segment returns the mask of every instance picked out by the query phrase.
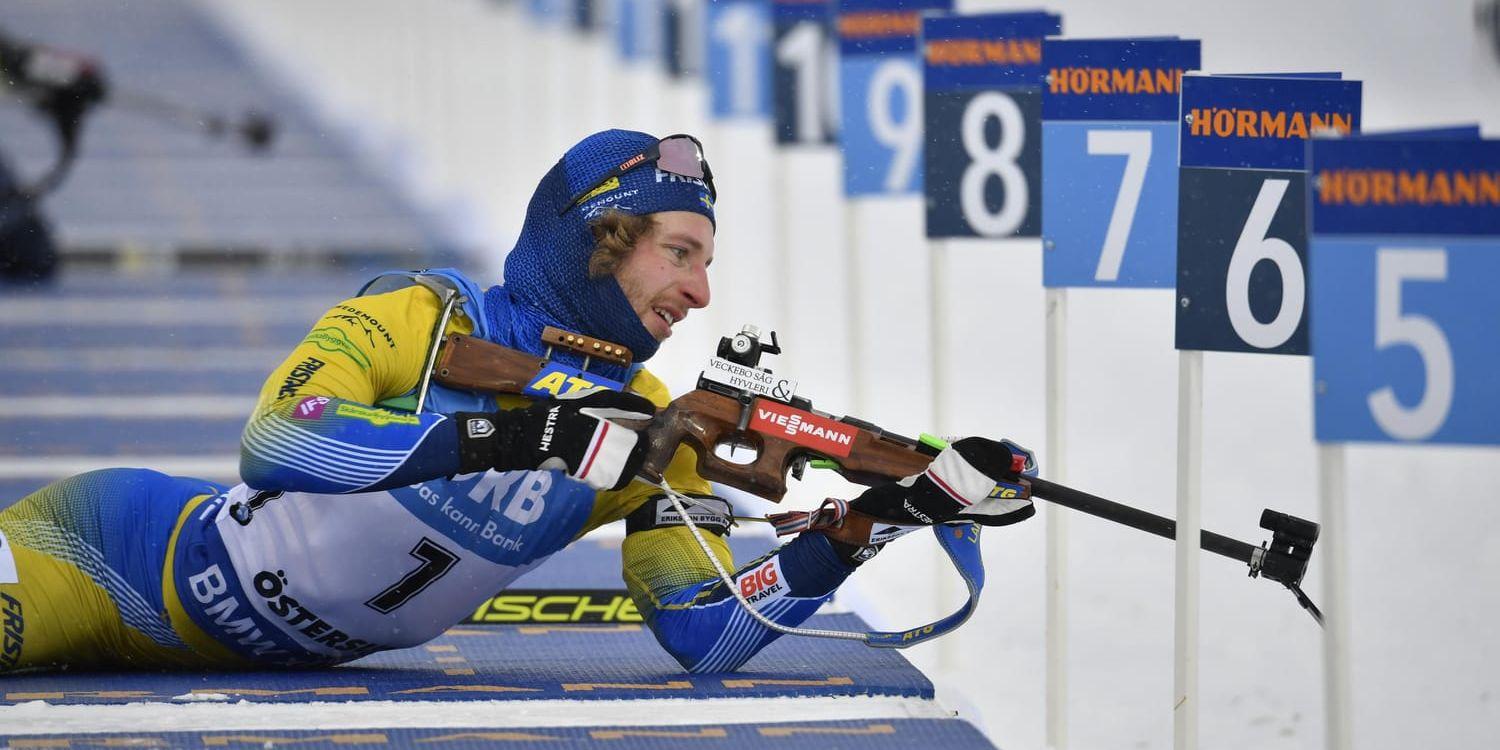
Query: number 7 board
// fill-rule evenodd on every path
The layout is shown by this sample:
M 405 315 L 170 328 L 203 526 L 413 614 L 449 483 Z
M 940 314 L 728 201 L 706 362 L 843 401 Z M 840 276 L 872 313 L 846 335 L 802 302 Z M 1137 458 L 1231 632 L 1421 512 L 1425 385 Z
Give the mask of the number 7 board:
M 1154 39 L 1047 40 L 1041 45 L 1047 76 L 1042 91 L 1042 190 L 1043 282 L 1047 287 L 1104 286 L 1132 288 L 1172 287 L 1176 281 L 1178 108 L 1179 89 L 1183 73 L 1200 67 L 1201 45 L 1197 40 Z

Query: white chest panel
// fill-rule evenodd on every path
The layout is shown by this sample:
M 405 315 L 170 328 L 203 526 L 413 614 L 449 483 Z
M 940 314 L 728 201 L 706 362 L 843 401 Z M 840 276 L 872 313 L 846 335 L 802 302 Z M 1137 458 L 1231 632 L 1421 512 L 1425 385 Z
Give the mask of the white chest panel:
M 326 641 L 334 631 L 389 649 L 419 644 L 437 636 L 571 539 L 581 525 L 575 503 L 557 502 L 553 490 L 551 472 L 488 472 L 386 491 L 353 494 L 259 493 L 243 485 L 233 488 L 214 521 L 239 584 L 257 612 L 311 653 L 337 654 Z

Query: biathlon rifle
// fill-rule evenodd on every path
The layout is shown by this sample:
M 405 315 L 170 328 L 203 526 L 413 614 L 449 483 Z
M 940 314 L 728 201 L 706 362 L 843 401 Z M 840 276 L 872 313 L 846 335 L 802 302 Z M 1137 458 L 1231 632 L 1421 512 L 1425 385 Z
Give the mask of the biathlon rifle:
M 740 333 L 721 339 L 715 355 L 700 375 L 696 389 L 674 399 L 647 427 L 648 452 L 640 475 L 656 484 L 682 444 L 694 449 L 700 476 L 779 503 L 785 495 L 787 475 L 801 479 L 806 467 L 830 469 L 854 483 L 873 486 L 922 472 L 945 445 L 927 434 L 915 440 L 851 416 L 836 417 L 814 410 L 809 399 L 796 395 L 797 382 L 779 377 L 759 363 L 762 355 L 782 352 L 774 332 L 763 342 L 756 327 L 746 326 Z M 548 397 L 557 393 L 533 387 L 549 373 L 555 381 L 569 377 L 588 379 L 584 370 L 558 376 L 559 366 L 549 360 L 461 334 L 450 334 L 443 339 L 432 375 L 438 383 L 469 390 Z M 1261 576 L 1286 586 L 1321 625 L 1322 614 L 1300 587 L 1321 528 L 1317 523 L 1264 508 L 1259 525 L 1272 533 L 1272 539 L 1257 546 L 1205 530 L 1201 531 L 1201 549 L 1248 564 L 1250 577 Z M 1177 526 L 1173 520 L 1056 483 L 1012 473 L 997 485 L 996 496 L 1040 499 L 1173 540 Z M 632 355 L 622 346 L 548 327 L 543 335 L 544 344 L 584 354 L 586 372 L 590 358 L 628 366 Z M 988 526 L 985 515 L 963 517 Z

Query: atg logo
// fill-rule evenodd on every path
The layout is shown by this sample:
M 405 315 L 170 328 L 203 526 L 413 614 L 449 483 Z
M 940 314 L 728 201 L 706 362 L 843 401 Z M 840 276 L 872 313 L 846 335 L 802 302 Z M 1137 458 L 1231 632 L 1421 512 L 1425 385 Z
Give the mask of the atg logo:
M 613 390 L 624 390 L 623 384 L 564 365 L 550 361 L 543 369 L 524 389 L 525 395 L 543 398 L 555 398 L 562 395 L 583 393 L 598 388 L 607 388 Z

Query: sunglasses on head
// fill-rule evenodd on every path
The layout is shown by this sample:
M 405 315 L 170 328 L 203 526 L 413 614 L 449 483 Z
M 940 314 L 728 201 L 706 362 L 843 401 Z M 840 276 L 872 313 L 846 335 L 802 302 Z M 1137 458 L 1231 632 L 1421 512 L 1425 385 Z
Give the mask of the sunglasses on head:
M 701 143 L 694 137 L 683 133 L 664 137 L 639 153 L 622 162 L 589 187 L 577 193 L 557 215 L 562 216 L 588 198 L 607 183 L 640 166 L 654 164 L 657 169 L 678 176 L 701 180 L 707 188 L 712 201 L 717 198 L 710 167 L 703 157 Z

